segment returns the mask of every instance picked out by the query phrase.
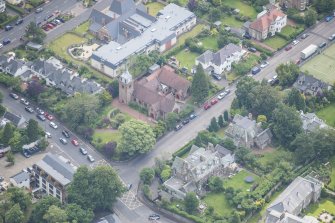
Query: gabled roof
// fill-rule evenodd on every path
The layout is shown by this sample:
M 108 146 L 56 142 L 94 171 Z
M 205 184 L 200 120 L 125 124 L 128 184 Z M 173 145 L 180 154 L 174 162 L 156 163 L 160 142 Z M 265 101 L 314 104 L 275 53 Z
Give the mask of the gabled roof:
M 314 76 L 302 73 L 300 73 L 296 81 L 292 86 L 302 91 L 310 90 L 313 91 L 318 91 L 320 87 L 320 89 L 326 89 L 330 86 L 328 84 L 314 77 Z
M 182 91 L 186 93 L 191 84 L 188 80 L 177 75 L 173 70 L 173 69 L 167 66 L 165 66 L 156 72 L 159 72 L 158 77 L 158 81 L 163 84 L 168 86 L 178 91 Z
M 205 52 L 195 59 L 204 64 L 207 64 L 213 60 L 213 55 L 214 53 L 210 50 L 206 50 Z
M 18 70 L 24 66 L 24 63 L 18 60 L 10 59 L 12 60 L 10 60 L 2 65 L 2 66 L 6 68 L 10 74 L 14 75 Z
M 25 121 L 24 117 L 20 115 L 17 115 L 13 113 L 6 111 L 3 117 L 4 118 L 10 121 L 16 126 L 18 127 L 20 125 Z
M 267 12 L 255 20 L 254 22 L 250 23 L 249 28 L 253 29 L 257 31 L 262 32 L 265 30 L 269 29 L 270 26 L 273 21 L 275 21 L 278 17 L 282 17 L 286 16 L 284 13 L 275 7 L 272 7 L 272 8 L 267 11 L 269 12 Z
M 22 171 L 20 172 L 15 175 L 11 177 L 10 178 L 14 180 L 17 184 L 19 184 L 25 181 L 30 179 L 30 177 L 29 173 L 25 172 L 26 171 Z
M 232 43 L 229 43 L 229 44 L 225 46 L 213 55 L 213 63 L 219 66 L 225 62 L 227 58 L 233 55 L 234 53 L 242 51 L 242 49 L 241 47 L 236 45 Z
M 110 11 L 111 11 L 119 15 L 122 15 L 128 12 L 135 7 L 136 7 L 135 2 L 132 0 L 113 0 L 110 7 Z

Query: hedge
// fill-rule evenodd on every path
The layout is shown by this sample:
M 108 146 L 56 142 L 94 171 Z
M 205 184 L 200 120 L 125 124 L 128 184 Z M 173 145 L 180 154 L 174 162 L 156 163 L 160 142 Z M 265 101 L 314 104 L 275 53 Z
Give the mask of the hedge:
M 7 3 L 6 6 L 16 12 L 20 14 L 21 15 L 25 14 L 25 10 L 21 8 L 11 4 Z
M 167 205 L 165 208 L 170 211 L 182 216 L 191 220 L 197 223 L 207 223 L 204 220 L 199 217 L 189 214 L 186 212 L 179 209 L 178 208 Z
M 265 54 L 270 57 L 273 56 L 273 52 L 271 52 L 271 51 L 260 46 L 255 44 L 251 44 L 254 48 L 260 52 Z
M 14 16 L 13 16 L 9 19 L 6 21 L 0 24 L 0 28 L 2 28 L 12 22 L 18 19 L 19 17 L 20 16 L 16 15 Z
M 171 155 L 174 157 L 176 157 L 176 156 L 180 157 L 184 155 L 189 152 L 191 148 L 194 143 L 194 140 L 193 140 L 189 142 L 177 151 Z

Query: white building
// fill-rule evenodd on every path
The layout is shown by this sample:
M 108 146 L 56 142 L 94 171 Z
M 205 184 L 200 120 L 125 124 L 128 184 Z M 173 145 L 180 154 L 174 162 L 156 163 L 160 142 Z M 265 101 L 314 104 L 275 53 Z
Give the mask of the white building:
M 13 5 L 17 5 L 23 2 L 21 1 L 23 0 L 6 0 L 7 2 L 8 3 Z
M 62 203 L 66 201 L 67 196 L 66 191 L 67 186 L 71 183 L 74 174 L 76 170 L 76 167 L 72 165 L 69 161 L 62 157 L 60 157 L 54 154 L 49 153 L 41 160 L 32 166 L 35 173 L 35 188 L 33 188 L 33 192 L 40 191 L 48 195 L 54 196 L 59 199 Z
M 215 53 L 211 52 L 213 51 L 208 50 L 204 53 L 198 57 L 196 58 L 195 63 L 197 65 L 200 63 L 204 69 L 204 70 L 211 71 L 215 73 L 220 75 L 223 71 L 230 71 L 232 67 L 232 64 L 235 63 L 239 62 L 243 56 L 246 52 L 246 51 L 242 49 L 243 48 L 234 44 L 230 43 Z
M 30 175 L 29 173 L 25 171 L 22 171 L 17 174 L 11 177 L 10 178 L 10 183 L 15 187 L 29 189 L 30 187 Z
M 5 0 L 0 0 L 0 13 L 5 12 L 6 8 L 6 5 Z

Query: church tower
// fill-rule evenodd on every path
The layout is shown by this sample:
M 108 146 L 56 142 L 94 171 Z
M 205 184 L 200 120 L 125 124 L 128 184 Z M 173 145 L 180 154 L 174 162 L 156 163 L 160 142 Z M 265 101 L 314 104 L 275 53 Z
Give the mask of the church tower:
M 128 104 L 131 100 L 132 94 L 133 94 L 134 86 L 133 80 L 131 75 L 128 71 L 128 69 L 126 69 L 126 71 L 122 73 L 122 74 L 119 78 L 119 101 L 122 103 Z

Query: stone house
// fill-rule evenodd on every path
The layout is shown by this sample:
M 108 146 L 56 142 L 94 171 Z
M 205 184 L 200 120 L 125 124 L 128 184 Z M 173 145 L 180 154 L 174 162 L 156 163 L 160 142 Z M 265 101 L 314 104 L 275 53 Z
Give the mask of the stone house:
M 305 132 L 312 132 L 319 129 L 324 128 L 329 128 L 329 126 L 321 119 L 317 117 L 315 113 L 305 113 L 302 111 L 300 111 L 300 119 L 301 119 L 303 124 L 302 127 Z
M 234 156 L 231 151 L 226 149 L 219 145 L 213 146 L 210 142 L 206 148 L 201 148 L 195 145 L 193 145 L 188 156 L 185 158 L 176 157 L 172 165 L 172 177 L 166 181 L 163 184 L 167 192 L 174 197 L 181 199 L 185 197 L 187 192 L 195 192 L 199 195 L 203 195 L 204 191 L 202 187 L 208 180 L 212 176 L 227 176 L 236 170 L 237 166 L 235 162 Z
M 233 121 L 228 127 L 225 132 L 225 136 L 230 139 L 234 141 L 235 146 L 239 147 L 254 148 L 263 149 L 271 143 L 272 135 L 271 131 L 268 128 L 264 130 L 261 127 L 261 123 L 258 123 L 250 117 L 244 117 L 240 115 L 235 115 Z
M 307 74 L 301 73 L 298 77 L 296 81 L 293 85 L 293 87 L 300 91 L 302 94 L 307 95 L 317 96 L 318 95 L 322 95 L 324 90 L 330 90 L 331 88 L 332 87 L 328 84 L 312 76 Z
M 19 76 L 28 70 L 28 68 L 25 63 L 19 60 L 15 60 L 13 57 L 9 57 L 4 55 L 1 55 L 0 58 L 0 72 L 3 72 L 12 76 L 17 77 Z
M 185 79 L 177 75 L 172 68 L 168 66 L 165 66 L 156 70 L 148 76 L 142 77 L 137 80 L 134 80 L 128 70 L 121 75 L 119 79 L 119 102 L 127 104 L 131 102 L 135 102 L 148 109 L 148 114 L 152 119 L 165 118 L 167 113 L 172 112 L 180 112 L 180 106 L 178 101 L 184 101 L 188 96 L 191 83 Z
M 282 7 L 287 9 L 290 8 L 294 8 L 298 10 L 303 11 L 305 10 L 307 5 L 309 4 L 309 0 L 280 0 L 279 3 Z

